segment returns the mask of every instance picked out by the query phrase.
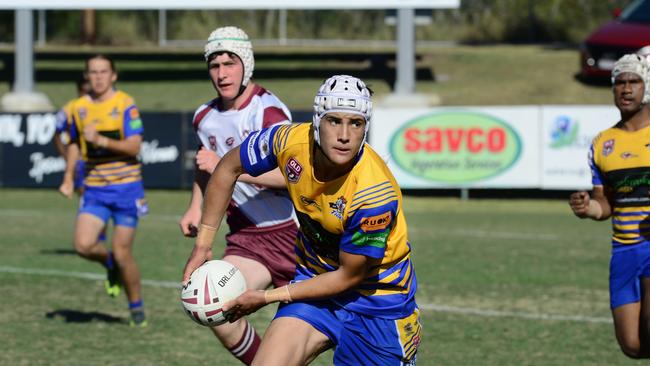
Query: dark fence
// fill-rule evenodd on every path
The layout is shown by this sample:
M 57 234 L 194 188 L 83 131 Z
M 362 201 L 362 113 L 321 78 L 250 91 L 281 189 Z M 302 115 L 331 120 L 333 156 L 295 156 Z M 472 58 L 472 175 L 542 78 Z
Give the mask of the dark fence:
M 2 113 L 0 117 L 0 187 L 58 187 L 62 180 L 65 162 L 57 153 L 52 142 L 55 126 L 55 115 L 51 113 L 18 114 Z M 193 112 L 152 113 L 142 112 L 145 133 L 140 155 L 140 159 L 143 164 L 144 187 L 169 189 L 190 188 L 193 180 L 194 158 L 198 142 L 192 126 Z M 311 119 L 311 112 L 295 111 L 293 117 L 295 121 L 306 121 Z

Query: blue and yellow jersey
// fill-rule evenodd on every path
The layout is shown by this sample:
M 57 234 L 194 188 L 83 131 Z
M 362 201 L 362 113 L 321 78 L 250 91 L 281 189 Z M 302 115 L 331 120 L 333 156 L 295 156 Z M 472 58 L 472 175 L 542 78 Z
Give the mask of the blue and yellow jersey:
M 94 102 L 90 96 L 82 96 L 74 102 L 70 130 L 71 139 L 79 143 L 82 157 L 86 164 L 85 172 L 86 176 L 84 185 L 88 188 L 106 188 L 110 187 L 117 191 L 125 189 L 119 187 L 136 183 L 141 185 L 141 165 L 135 157 L 122 154 L 88 143 L 83 137 L 83 127 L 94 124 L 99 134 L 115 140 L 122 140 L 134 135 L 143 134 L 143 126 L 138 109 L 129 95 L 119 90 L 109 99 L 102 102 Z
M 276 126 L 253 133 L 241 144 L 240 155 L 245 171 L 255 177 L 278 166 L 284 175 L 300 224 L 300 230 L 296 243 L 296 280 L 307 279 L 323 273 L 336 270 L 339 265 L 339 250 L 382 260 L 356 289 L 334 299 L 339 304 L 349 310 L 385 318 L 400 318 L 412 314 L 415 308 L 416 277 L 410 257 L 411 248 L 407 238 L 407 227 L 402 208 L 401 192 L 394 178 L 381 158 L 366 143 L 362 154 L 351 172 L 332 181 L 322 182 L 314 177 L 312 164 L 313 134 L 310 123 Z
M 600 133 L 594 140 L 591 147 L 589 160 L 592 172 L 592 182 L 594 186 L 604 186 L 611 190 L 613 197 L 612 218 L 613 236 L 612 240 L 614 247 L 639 243 L 650 239 L 650 128 L 646 128 L 633 132 L 627 131 L 615 126 Z

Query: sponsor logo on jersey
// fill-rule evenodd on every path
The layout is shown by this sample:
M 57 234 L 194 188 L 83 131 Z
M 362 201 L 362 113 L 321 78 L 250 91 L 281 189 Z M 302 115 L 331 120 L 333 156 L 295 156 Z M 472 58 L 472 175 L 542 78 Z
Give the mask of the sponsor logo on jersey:
M 627 151 L 622 153 L 621 152 L 620 157 L 623 159 L 633 158 L 638 157 L 638 155 Z
M 347 201 L 343 196 L 341 196 L 333 203 L 329 203 L 330 208 L 334 209 L 330 212 L 332 214 L 340 220 L 344 219 L 343 218 L 343 213 L 344 213 Z
M 87 114 L 87 109 L 85 108 L 79 108 L 79 115 L 81 120 L 84 120 L 86 118 Z
M 312 206 L 316 207 L 319 211 L 323 211 L 322 210 L 320 206 L 316 201 L 305 196 L 301 195 L 300 198 L 301 203 L 306 206 Z
M 228 137 L 225 141 L 226 145 L 228 146 L 232 146 L 234 143 L 234 137 Z
M 360 228 L 365 232 L 373 231 L 382 230 L 386 229 L 390 224 L 392 215 L 390 211 L 378 215 L 369 217 L 362 218 Z
M 603 144 L 603 148 L 602 153 L 605 157 L 609 155 L 613 152 L 615 144 L 615 140 L 613 139 L 612 139 L 605 141 Z
M 214 135 L 210 135 L 208 138 L 209 143 L 210 145 L 210 149 L 214 151 L 216 151 L 217 148 L 216 143 L 216 137 Z
M 299 162 L 295 159 L 292 156 L 287 162 L 285 166 L 285 171 L 287 178 L 290 183 L 297 183 L 302 173 L 303 168 Z
M 109 115 L 110 115 L 110 117 L 114 119 L 118 119 L 120 116 L 120 114 L 117 108 L 118 107 L 114 107 L 111 111 Z
M 131 108 L 129 112 L 130 117 L 132 120 L 139 119 L 140 115 L 139 116 L 139 112 L 137 108 Z
M 142 128 L 142 120 L 138 118 L 130 121 L 129 124 L 131 130 L 136 130 Z
M 259 144 L 260 148 L 261 158 L 264 159 L 269 155 L 270 151 L 270 143 L 271 131 L 272 130 L 268 129 L 260 136 L 260 140 Z

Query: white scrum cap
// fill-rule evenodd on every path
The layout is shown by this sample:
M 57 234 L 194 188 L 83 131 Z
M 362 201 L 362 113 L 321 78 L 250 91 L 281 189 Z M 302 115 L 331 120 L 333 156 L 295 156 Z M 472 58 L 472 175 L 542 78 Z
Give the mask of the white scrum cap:
M 650 66 L 647 58 L 636 54 L 626 54 L 619 59 L 614 65 L 611 76 L 611 81 L 613 85 L 618 76 L 623 73 L 632 73 L 638 75 L 644 81 L 645 87 L 642 103 L 646 104 L 646 103 L 650 102 Z
M 211 55 L 218 52 L 228 52 L 237 55 L 242 61 L 244 69 L 244 74 L 242 86 L 246 86 L 253 74 L 254 66 L 254 57 L 251 43 L 247 34 L 240 28 L 232 26 L 216 28 L 210 35 L 204 47 L 206 62 Z
M 313 118 L 314 133 L 316 142 L 320 144 L 319 130 L 321 117 L 330 112 L 340 112 L 357 114 L 364 117 L 366 123 L 365 128 L 364 143 L 366 138 L 372 115 L 372 109 L 371 92 L 367 87 L 363 81 L 355 77 L 347 75 L 336 75 L 329 78 L 321 85 L 315 98 L 313 107 L 314 111 Z

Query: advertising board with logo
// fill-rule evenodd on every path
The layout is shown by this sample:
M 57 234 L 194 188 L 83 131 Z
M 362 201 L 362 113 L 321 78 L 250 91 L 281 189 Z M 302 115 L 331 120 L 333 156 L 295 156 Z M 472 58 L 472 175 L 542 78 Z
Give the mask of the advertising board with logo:
M 370 132 L 370 140 L 373 147 L 387 162 L 400 185 L 404 188 L 460 187 L 488 188 L 493 187 L 536 187 L 539 183 L 539 148 L 535 143 L 539 132 L 537 107 L 458 108 L 440 108 L 413 110 L 377 109 Z
M 542 120 L 542 172 L 541 189 L 591 189 L 591 174 L 588 162 L 588 154 L 591 143 L 598 133 L 614 125 L 621 118 L 618 110 L 613 106 L 543 106 L 541 110 Z
M 60 185 L 65 167 L 65 160 L 57 154 L 52 143 L 55 130 L 56 116 L 52 113 L 12 114 L 0 114 L 0 185 L 10 187 L 49 187 L 54 188 Z M 142 113 L 145 132 L 140 152 L 139 158 L 143 165 L 143 177 L 146 188 L 178 188 L 191 186 L 193 163 L 188 167 L 184 165 L 184 160 L 188 154 L 194 155 L 196 144 L 187 137 L 193 135 L 191 124 L 191 113 Z

